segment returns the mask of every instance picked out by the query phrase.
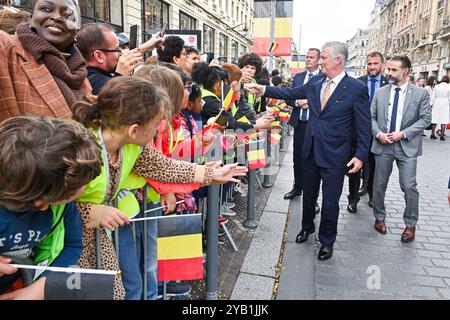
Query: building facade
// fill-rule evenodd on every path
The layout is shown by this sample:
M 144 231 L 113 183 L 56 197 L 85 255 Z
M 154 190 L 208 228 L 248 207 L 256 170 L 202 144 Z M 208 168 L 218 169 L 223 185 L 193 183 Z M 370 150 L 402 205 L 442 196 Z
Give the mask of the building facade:
M 434 76 L 439 79 L 444 75 L 450 75 L 450 9 L 449 0 L 377 0 L 372 16 L 369 34 L 369 48 L 373 51 L 380 51 L 388 58 L 398 54 L 405 54 L 409 56 L 413 64 L 412 72 L 416 78 Z
M 351 76 L 357 78 L 362 76 L 365 74 L 366 66 L 366 58 L 368 53 L 369 31 L 368 29 L 359 29 L 355 35 L 349 40 L 347 42 L 349 57 L 347 63 L 347 73 Z
M 119 32 L 128 32 L 131 25 L 138 25 L 141 36 L 141 42 L 150 38 L 152 34 L 162 29 L 165 23 L 169 31 L 178 30 L 182 33 L 191 30 L 198 30 L 201 36 L 200 51 L 214 53 L 214 58 L 219 58 L 221 62 L 235 62 L 242 53 L 250 51 L 252 46 L 252 34 L 254 14 L 253 5 L 253 0 L 168 0 L 164 1 L 158 0 L 78 0 L 80 5 L 82 17 L 82 24 L 93 22 L 105 22 L 110 24 Z M 30 9 L 32 0 L 0 0 L 0 4 L 10 4 L 14 6 Z

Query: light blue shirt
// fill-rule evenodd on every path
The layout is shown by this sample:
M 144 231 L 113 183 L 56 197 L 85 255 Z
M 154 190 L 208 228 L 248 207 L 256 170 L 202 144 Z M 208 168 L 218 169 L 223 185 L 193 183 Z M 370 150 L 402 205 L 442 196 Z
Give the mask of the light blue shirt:
M 375 90 L 374 94 L 381 86 L 381 74 L 379 74 L 376 78 L 375 76 L 376 81 L 375 82 Z M 371 82 L 372 77 L 369 75 L 367 75 L 367 82 L 369 98 L 371 93 L 370 91 L 371 89 L 372 80 Z

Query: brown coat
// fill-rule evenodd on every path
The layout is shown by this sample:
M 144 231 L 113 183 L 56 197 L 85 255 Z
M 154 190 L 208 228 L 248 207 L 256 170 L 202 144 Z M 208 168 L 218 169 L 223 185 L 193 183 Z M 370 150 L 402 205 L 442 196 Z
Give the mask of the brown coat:
M 8 118 L 25 114 L 33 114 L 57 117 L 58 118 L 71 118 L 72 113 L 56 83 L 45 65 L 39 62 L 27 51 L 24 49 L 16 34 L 12 36 L 0 30 L 0 122 Z M 92 90 L 87 78 L 84 84 L 85 92 L 91 92 Z

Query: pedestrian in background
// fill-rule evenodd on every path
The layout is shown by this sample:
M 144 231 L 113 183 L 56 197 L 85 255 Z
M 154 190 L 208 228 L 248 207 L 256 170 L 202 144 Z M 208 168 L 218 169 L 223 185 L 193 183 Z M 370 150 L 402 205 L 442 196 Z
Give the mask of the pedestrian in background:
M 440 124 L 441 125 L 440 138 L 441 141 L 445 141 L 445 131 L 446 127 L 449 122 L 450 114 L 450 91 L 449 76 L 443 76 L 440 83 L 437 85 L 435 87 L 434 93 L 432 97 L 432 103 L 433 107 L 432 114 L 432 137 L 437 138 L 434 134 L 437 125 Z

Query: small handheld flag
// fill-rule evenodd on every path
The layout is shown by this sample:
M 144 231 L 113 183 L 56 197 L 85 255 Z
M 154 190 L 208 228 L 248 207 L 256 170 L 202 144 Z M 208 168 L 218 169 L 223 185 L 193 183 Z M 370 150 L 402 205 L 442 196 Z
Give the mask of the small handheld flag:
M 262 168 L 265 168 L 267 164 L 264 145 L 261 140 L 257 140 L 249 143 L 249 149 L 247 152 L 248 167 L 250 170 Z
M 227 86 L 223 84 L 223 82 L 222 81 L 223 91 L 225 95 L 223 101 L 223 109 L 224 107 L 225 111 L 229 111 L 234 103 L 237 99 L 237 95 L 234 91 L 232 87 Z
M 274 53 L 278 46 L 278 43 L 274 42 L 272 42 L 269 48 L 269 53 L 272 54 Z
M 280 115 L 280 121 L 288 121 L 290 117 L 289 112 L 280 112 L 279 117 Z
M 158 220 L 158 237 L 157 241 L 158 261 L 158 281 L 187 280 L 203 279 L 203 273 L 202 236 L 202 219 L 201 214 L 189 214 L 185 215 Z

